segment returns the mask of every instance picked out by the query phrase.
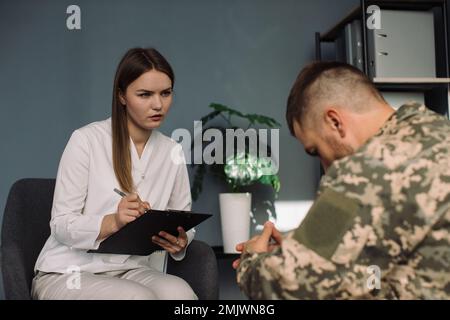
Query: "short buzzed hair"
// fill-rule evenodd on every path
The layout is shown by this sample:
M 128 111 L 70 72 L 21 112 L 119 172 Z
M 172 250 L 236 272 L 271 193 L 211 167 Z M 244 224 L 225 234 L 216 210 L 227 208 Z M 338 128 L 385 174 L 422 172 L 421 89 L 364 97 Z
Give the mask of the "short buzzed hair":
M 313 62 L 304 67 L 298 76 L 290 92 L 287 103 L 286 118 L 291 134 L 295 136 L 294 131 L 294 122 L 298 121 L 300 125 L 305 125 L 305 119 L 319 115 L 319 109 L 318 102 L 326 100 L 335 103 L 340 103 L 349 107 L 356 112 L 361 112 L 367 110 L 367 99 L 374 98 L 381 102 L 386 102 L 377 89 L 367 76 L 357 68 L 345 63 L 334 61 L 329 61 L 325 62 Z

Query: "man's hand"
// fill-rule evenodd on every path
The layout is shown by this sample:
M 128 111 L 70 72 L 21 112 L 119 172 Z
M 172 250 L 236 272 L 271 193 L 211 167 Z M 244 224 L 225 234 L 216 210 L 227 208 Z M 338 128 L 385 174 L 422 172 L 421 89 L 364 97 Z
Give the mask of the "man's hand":
M 282 241 L 282 236 L 280 232 L 276 229 L 273 223 L 268 221 L 264 224 L 264 228 L 261 235 L 256 236 L 251 239 L 247 242 L 241 243 L 236 246 L 236 250 L 242 253 L 248 252 L 251 253 L 255 253 L 272 252 L 276 248 L 280 246 Z M 240 263 L 240 259 L 234 260 L 232 265 L 234 269 L 238 268 Z M 272 238 L 276 242 L 274 243 L 269 242 Z

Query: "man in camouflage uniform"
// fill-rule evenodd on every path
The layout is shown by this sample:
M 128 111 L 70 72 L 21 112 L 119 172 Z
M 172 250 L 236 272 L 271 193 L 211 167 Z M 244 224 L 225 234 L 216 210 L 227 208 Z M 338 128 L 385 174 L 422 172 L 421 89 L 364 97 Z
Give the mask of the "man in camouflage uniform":
M 326 173 L 322 178 L 316 200 L 301 225 L 283 238 L 271 223 L 266 223 L 262 234 L 236 247 L 242 252 L 241 259 L 234 262 L 239 286 L 252 299 L 450 299 L 450 120 L 416 103 L 405 104 L 395 112 L 385 101 L 363 73 L 348 65 L 335 62 L 318 62 L 309 65 L 300 73 L 288 99 L 287 119 L 292 134 L 298 138 L 308 153 L 319 156 Z M 275 246 L 269 242 L 271 238 L 276 241 Z

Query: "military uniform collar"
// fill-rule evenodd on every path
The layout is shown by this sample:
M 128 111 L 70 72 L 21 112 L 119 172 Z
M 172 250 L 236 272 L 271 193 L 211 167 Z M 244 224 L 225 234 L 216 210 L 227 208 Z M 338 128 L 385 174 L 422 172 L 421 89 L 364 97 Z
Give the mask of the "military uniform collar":
M 393 113 L 384 124 L 379 131 L 375 136 L 379 136 L 393 128 L 397 127 L 397 124 L 411 117 L 426 111 L 425 105 L 413 101 L 404 104 Z
M 408 118 L 417 114 L 422 113 L 426 110 L 426 107 L 422 104 L 417 103 L 412 101 L 405 104 L 400 107 L 393 115 L 397 120 L 398 121 L 402 121 Z

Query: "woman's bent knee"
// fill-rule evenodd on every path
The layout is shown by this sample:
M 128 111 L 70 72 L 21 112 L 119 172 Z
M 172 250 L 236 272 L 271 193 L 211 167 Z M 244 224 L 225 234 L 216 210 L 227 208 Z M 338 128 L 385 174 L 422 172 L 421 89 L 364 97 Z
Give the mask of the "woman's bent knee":
M 164 281 L 164 286 L 160 288 L 157 292 L 158 299 L 165 300 L 198 300 L 197 296 L 193 290 L 187 282 L 181 278 L 171 275 L 167 275 L 167 277 Z

